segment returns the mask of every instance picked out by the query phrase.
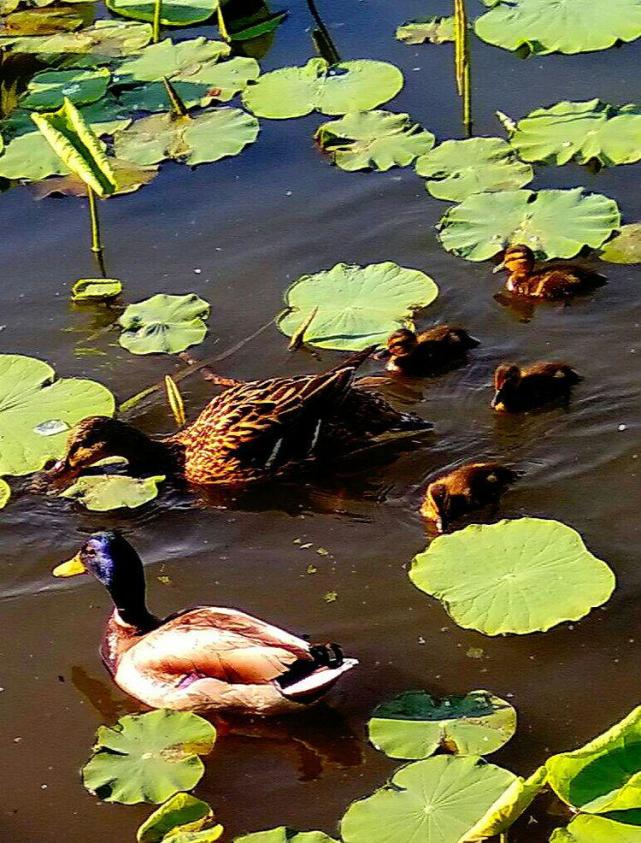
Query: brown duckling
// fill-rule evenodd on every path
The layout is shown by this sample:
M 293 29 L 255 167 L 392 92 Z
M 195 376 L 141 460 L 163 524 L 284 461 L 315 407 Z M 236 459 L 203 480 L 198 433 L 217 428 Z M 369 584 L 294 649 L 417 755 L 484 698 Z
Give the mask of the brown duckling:
M 410 329 L 398 329 L 388 338 L 385 356 L 390 357 L 386 366 L 388 371 L 399 372 L 413 376 L 427 375 L 461 361 L 469 350 L 478 346 L 479 342 L 462 328 L 448 325 L 439 325 L 418 334 Z
M 498 412 L 523 412 L 568 396 L 572 386 L 580 381 L 580 377 L 571 366 L 560 362 L 539 362 L 526 367 L 521 367 L 512 363 L 503 363 L 496 368 L 494 375 L 494 385 L 495 393 L 490 406 Z
M 517 472 L 497 462 L 479 462 L 464 465 L 438 477 L 428 487 L 420 511 L 423 517 L 434 524 L 438 532 L 442 533 L 447 529 L 452 521 L 466 514 L 484 507 L 497 504 L 501 495 L 517 478 Z
M 513 245 L 505 251 L 502 263 L 496 267 L 495 272 L 505 268 L 510 273 L 505 286 L 513 296 L 554 301 L 565 300 L 577 294 L 588 292 L 605 283 L 605 278 L 594 271 L 570 264 L 557 263 L 537 269 L 533 251 L 525 245 Z

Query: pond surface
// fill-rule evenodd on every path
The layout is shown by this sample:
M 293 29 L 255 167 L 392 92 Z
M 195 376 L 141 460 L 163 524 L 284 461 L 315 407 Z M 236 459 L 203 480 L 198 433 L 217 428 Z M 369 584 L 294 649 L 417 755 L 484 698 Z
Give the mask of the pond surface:
M 120 526 L 146 561 L 151 606 L 158 615 L 196 603 L 232 605 L 319 640 L 336 640 L 361 661 L 321 707 L 285 721 L 230 723 L 210 760 L 197 794 L 211 803 L 230 836 L 282 824 L 333 831 L 348 802 L 382 784 L 396 765 L 367 745 L 363 729 L 374 705 L 395 693 L 418 687 L 442 695 L 484 687 L 514 703 L 521 716 L 517 736 L 491 760 L 527 775 L 550 753 L 579 745 L 629 712 L 640 701 L 639 652 L 641 645 L 639 477 L 641 446 L 641 288 L 638 268 L 604 265 L 610 284 L 569 307 L 541 306 L 530 321 L 493 300 L 500 284 L 488 265 L 469 264 L 443 252 L 433 227 L 447 205 L 431 198 L 411 169 L 380 174 L 344 173 L 323 160 L 311 140 L 321 115 L 294 121 L 262 121 L 259 141 L 238 157 L 194 170 L 168 164 L 150 187 L 102 206 L 108 275 L 123 279 L 130 302 L 158 292 L 196 292 L 213 303 L 209 335 L 196 354 L 206 358 L 230 348 L 268 321 L 280 308 L 284 290 L 294 278 L 344 261 L 363 264 L 389 259 L 432 275 L 442 291 L 422 322 L 459 322 L 483 342 L 468 365 L 436 379 L 388 387 L 390 398 L 436 423 L 435 437 L 389 466 L 370 469 L 324 489 L 271 490 L 224 506 L 181 498 L 161 499 L 138 514 L 114 517 L 82 513 L 69 502 L 18 493 L 0 519 L 2 805 L 1 840 L 13 843 L 108 843 L 131 840 L 149 808 L 107 806 L 85 792 L 78 777 L 98 726 L 138 707 L 109 682 L 96 653 L 109 598 L 94 580 L 52 581 L 50 569 L 74 553 L 82 537 L 97 528 Z M 554 517 L 579 529 L 591 550 L 614 567 L 620 586 L 609 604 L 582 622 L 539 635 L 493 639 L 457 628 L 440 605 L 412 587 L 404 567 L 427 542 L 416 508 L 427 477 L 460 461 L 490 456 L 515 463 L 527 473 L 504 499 L 501 514 Z M 173 358 L 130 356 L 103 327 L 118 314 L 68 304 L 72 281 L 95 274 L 87 247 L 86 215 L 78 199 L 35 201 L 27 188 L 18 188 L 1 195 L 2 266 L 0 351 L 34 355 L 50 361 L 61 375 L 85 375 L 103 382 L 122 400 L 178 369 Z M 621 104 L 639 97 L 639 44 L 591 55 L 521 59 L 473 40 L 474 128 L 481 136 L 497 134 L 496 108 L 516 117 L 555 101 L 599 98 Z M 442 139 L 461 136 L 460 107 L 455 95 L 450 47 L 407 47 L 394 40 L 395 25 L 428 13 L 449 13 L 450 4 L 400 0 L 325 0 L 326 18 L 343 58 L 382 58 L 402 67 L 407 85 L 389 108 L 407 112 Z M 584 376 L 568 408 L 504 421 L 491 414 L 489 385 L 494 365 L 505 360 L 564 359 Z M 247 379 L 320 370 L 341 360 L 337 353 L 289 353 L 284 339 L 273 326 L 218 365 L 223 374 Z M 534 188 L 584 186 L 617 199 L 627 222 L 640 219 L 639 166 L 616 167 L 595 175 L 573 165 L 538 169 Z M 262 69 L 303 62 L 312 54 L 306 3 L 295 0 Z M 532 822 L 523 822 L 509 839 L 534 843 L 546 840 L 555 820 L 543 807 Z M 166 405 L 159 401 L 134 416 L 145 430 L 159 434 L 173 429 Z M 182 385 L 191 417 L 207 401 L 211 388 L 195 376 Z

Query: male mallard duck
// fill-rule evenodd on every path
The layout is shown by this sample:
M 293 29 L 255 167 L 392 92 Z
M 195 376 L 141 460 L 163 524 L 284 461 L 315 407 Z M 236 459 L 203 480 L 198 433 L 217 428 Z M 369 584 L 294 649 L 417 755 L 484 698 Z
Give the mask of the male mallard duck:
M 505 286 L 514 296 L 556 301 L 570 298 L 575 294 L 587 292 L 605 283 L 605 278 L 594 271 L 570 264 L 558 263 L 545 267 L 535 269 L 536 264 L 535 255 L 529 247 L 522 245 L 510 246 L 505 252 L 502 262 L 495 268 L 495 272 L 505 268 L 510 273 Z
M 183 710 L 208 710 L 227 709 L 265 715 L 279 714 L 317 701 L 342 675 L 357 664 L 357 660 L 344 658 L 337 644 L 312 645 L 300 638 L 235 609 L 203 606 L 176 613 L 163 621 L 152 615 L 146 607 L 143 565 L 136 550 L 117 532 L 99 532 L 87 539 L 74 559 L 57 567 L 54 572 L 57 576 L 70 576 L 85 570 L 94 575 L 110 592 L 115 608 L 107 623 L 100 650 L 102 658 L 117 685 L 124 691 L 150 707 Z
M 418 334 L 408 329 L 398 329 L 388 338 L 386 351 L 382 353 L 389 358 L 386 368 L 390 371 L 400 372 L 413 376 L 427 375 L 460 361 L 464 358 L 468 350 L 479 346 L 479 341 L 474 338 L 463 328 L 446 325 L 440 325 Z
M 381 396 L 358 388 L 354 383 L 354 372 L 370 353 L 369 349 L 327 373 L 240 383 L 214 397 L 193 423 L 173 436 L 155 441 L 125 422 L 103 417 L 91 417 L 78 424 L 69 435 L 66 455 L 41 477 L 43 481 L 66 481 L 103 458 L 117 456 L 127 458 L 133 473 L 164 472 L 184 477 L 191 484 L 237 486 L 293 473 L 313 461 L 329 461 L 368 446 L 382 433 L 427 429 L 432 425 L 413 414 L 397 412 Z
M 540 362 L 523 368 L 511 363 L 503 363 L 495 369 L 494 380 L 495 393 L 491 405 L 497 412 L 522 412 L 568 396 L 571 386 L 579 382 L 580 377 L 573 368 L 564 363 L 554 362 Z
M 423 517 L 434 524 L 438 532 L 444 532 L 449 526 L 451 521 L 477 509 L 496 504 L 507 487 L 517 479 L 517 472 L 497 462 L 480 462 L 464 465 L 438 477 L 429 484 L 420 511 Z

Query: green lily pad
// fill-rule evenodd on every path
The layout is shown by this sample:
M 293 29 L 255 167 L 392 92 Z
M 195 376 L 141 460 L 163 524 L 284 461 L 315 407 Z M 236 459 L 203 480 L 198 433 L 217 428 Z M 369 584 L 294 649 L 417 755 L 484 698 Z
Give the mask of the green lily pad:
M 195 294 L 177 295 L 158 294 L 148 299 L 128 306 L 118 321 L 123 330 L 119 339 L 120 345 L 135 354 L 166 353 L 176 353 L 203 341 L 207 332 L 205 321 L 209 316 L 211 306 Z
M 72 299 L 75 301 L 86 301 L 107 300 L 115 298 L 121 294 L 122 290 L 122 282 L 116 279 L 98 278 L 82 279 L 75 282 L 72 288 Z
M 605 166 L 612 165 L 629 164 L 641 160 L 641 110 L 635 105 L 615 107 L 596 99 L 586 102 L 560 102 L 548 108 L 537 109 L 518 122 L 510 142 L 524 161 L 536 161 L 564 165 L 573 159 L 581 164 L 595 161 Z
M 633 223 L 621 227 L 620 231 L 616 233 L 614 237 L 605 244 L 599 254 L 600 259 L 611 263 L 622 264 L 630 264 L 641 263 L 641 223 Z
M 44 71 L 35 75 L 28 85 L 27 91 L 20 101 L 20 105 L 25 108 L 43 111 L 59 109 L 63 104 L 66 97 L 76 105 L 86 105 L 100 100 L 106 93 L 111 75 L 109 70 L 105 68 L 90 70 L 62 70 Z
M 112 416 L 115 410 L 114 396 L 98 382 L 82 379 L 57 379 L 53 368 L 43 361 L 26 356 L 2 354 L 0 360 L 0 475 L 24 475 L 40 470 L 50 459 L 60 459 L 65 452 L 67 435 L 70 428 L 86 417 L 95 415 Z
M 403 268 L 391 261 L 362 267 L 340 263 L 329 270 L 301 277 L 288 288 L 285 298 L 286 308 L 278 317 L 277 325 L 285 335 L 291 337 L 307 322 L 303 341 L 320 347 L 347 350 L 359 350 L 375 343 L 383 343 L 392 331 L 404 326 L 411 326 L 414 314 L 434 301 L 438 295 L 438 287 L 430 277 L 418 270 Z
M 169 113 L 155 114 L 136 121 L 127 129 L 116 134 L 113 142 L 117 157 L 143 165 L 153 164 L 168 159 L 178 160 L 192 166 L 214 162 L 228 156 L 239 154 L 247 145 L 255 141 L 259 132 L 258 120 L 239 109 L 226 107 L 202 112 L 193 118 L 179 117 Z
M 122 475 L 91 475 L 80 477 L 69 487 L 60 493 L 61 497 L 77 501 L 90 511 L 103 512 L 124 508 L 135 509 L 149 502 L 157 497 L 159 490 L 157 485 L 165 480 L 165 476 L 161 475 L 144 478 L 135 478 Z
M 222 835 L 223 827 L 219 824 L 204 830 L 204 826 L 211 824 L 214 819 L 213 811 L 207 803 L 187 793 L 178 793 L 158 808 L 139 828 L 137 834 L 137 843 L 195 843 L 212 843 Z
M 403 75 L 397 67 L 382 61 L 362 60 L 342 62 L 330 69 L 328 62 L 320 58 L 313 58 L 304 67 L 286 67 L 262 75 L 255 84 L 248 87 L 243 94 L 243 104 L 257 116 L 274 119 L 284 119 L 304 116 L 315 110 L 328 115 L 337 115 L 374 109 L 396 96 L 403 87 Z
M 395 38 L 409 45 L 416 45 L 428 42 L 438 44 L 455 41 L 454 16 L 438 17 L 433 16 L 421 21 L 415 21 L 409 22 L 397 28 Z
M 517 777 L 485 814 L 467 833 L 465 839 L 466 843 L 485 840 L 505 833 L 513 824 L 528 808 L 547 783 L 547 771 L 544 765 L 538 769 L 527 779 Z
M 458 755 L 487 755 L 496 751 L 509 741 L 516 731 L 516 711 L 510 704 L 486 691 L 480 691 L 438 699 L 423 691 L 412 691 L 404 693 L 396 698 L 377 707 L 368 725 L 369 737 L 373 745 L 390 757 L 404 759 L 420 759 L 429 757 L 441 748 Z
M 106 801 L 133 804 L 141 802 L 162 803 L 177 792 L 192 790 L 204 774 L 204 764 L 198 756 L 210 753 L 216 740 L 216 730 L 207 720 L 191 712 L 157 710 L 145 714 L 123 716 L 114 727 L 102 726 L 98 729 L 92 757 L 83 769 L 83 782 L 87 789 Z
M 43 36 L 76 30 L 84 24 L 84 17 L 72 6 L 64 6 L 60 7 L 52 7 L 38 8 L 16 11 L 3 18 L 0 24 L 0 32 L 3 36 L 16 37 Z
M 322 149 L 330 154 L 335 164 L 346 171 L 369 169 L 386 171 L 395 166 L 406 166 L 431 149 L 435 141 L 435 136 L 412 122 L 408 114 L 396 114 L 380 110 L 366 112 L 356 112 L 321 125 L 315 134 Z
M 428 179 L 426 186 L 429 193 L 436 198 L 451 201 L 460 202 L 472 194 L 517 189 L 530 183 L 534 175 L 531 166 L 520 161 L 508 143 L 500 138 L 478 138 L 462 140 L 448 140 L 418 159 L 415 172 Z
M 552 3 L 547 0 L 501 0 L 475 22 L 476 34 L 488 43 L 513 51 L 520 50 L 542 55 L 557 52 L 571 54 L 607 49 L 619 42 L 631 42 L 641 36 L 641 0 L 608 0 L 604 3 L 581 0 L 556 0 Z
M 11 495 L 11 489 L 8 483 L 4 479 L 0 478 L 0 509 L 3 509 L 8 503 L 10 499 Z
M 439 224 L 441 242 L 448 251 L 472 261 L 487 260 L 502 251 L 510 244 L 526 244 L 544 259 L 575 257 L 585 245 L 597 249 L 620 227 L 621 217 L 616 201 L 599 194 L 586 194 L 581 187 L 568 190 L 544 190 L 537 192 L 523 190 L 473 194 L 446 212 Z
M 244 42 L 257 39 L 268 40 L 264 37 L 273 34 L 288 16 L 288 11 L 282 11 L 270 13 L 266 5 L 260 6 L 254 14 L 229 22 L 227 26 L 231 42 Z
M 64 33 L 48 36 L 20 37 L 0 37 L 0 48 L 22 53 L 38 54 L 45 60 L 53 55 L 65 55 L 67 62 L 71 56 L 77 66 L 83 58 L 93 64 L 108 62 L 112 59 L 125 56 L 144 48 L 152 39 L 152 28 L 150 24 L 131 21 L 100 20 L 78 32 Z
M 168 26 L 185 27 L 206 21 L 210 18 L 219 6 L 219 0 L 162 0 L 161 25 Z M 121 16 L 139 21 L 154 22 L 155 0 L 105 0 L 105 4 L 110 11 Z
M 579 533 L 558 521 L 525 517 L 489 525 L 471 525 L 462 530 L 436 538 L 425 552 L 414 558 L 409 577 L 418 588 L 442 601 L 454 621 L 464 628 L 474 629 L 486 635 L 521 634 L 547 630 L 562 622 L 578 620 L 609 599 L 616 583 L 612 569 L 588 551 Z
M 283 826 L 277 828 L 248 834 L 234 839 L 234 843 L 337 843 L 339 842 L 320 831 L 298 832 Z
M 122 63 L 114 73 L 114 81 L 120 85 L 133 85 L 146 82 L 159 81 L 165 76 L 171 81 L 197 81 L 222 59 L 230 54 L 230 47 L 223 42 L 200 37 L 174 44 L 170 38 L 148 46 L 137 55 Z
M 437 841 L 441 843 L 458 843 L 514 780 L 513 774 L 473 756 L 460 757 L 442 755 L 409 764 L 397 770 L 389 783 L 372 795 L 351 804 L 341 822 L 341 835 L 345 843 L 398 843 L 402 841 Z
M 641 827 L 629 825 L 598 816 L 579 815 L 573 819 L 565 829 L 556 829 L 550 838 L 550 843 L 641 843 Z

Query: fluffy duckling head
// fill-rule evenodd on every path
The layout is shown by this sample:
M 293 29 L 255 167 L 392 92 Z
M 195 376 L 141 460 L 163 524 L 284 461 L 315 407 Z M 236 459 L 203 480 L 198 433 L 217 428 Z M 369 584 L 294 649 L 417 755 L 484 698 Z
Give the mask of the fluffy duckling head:
M 448 528 L 450 513 L 450 494 L 446 484 L 436 482 L 429 485 L 427 490 L 426 497 L 421 510 L 422 514 L 432 522 L 439 533 L 443 533 Z
M 502 261 L 496 269 L 506 269 L 510 275 L 517 276 L 527 276 L 535 269 L 535 256 L 532 250 L 528 247 L 524 245 L 514 245 L 507 248 L 504 253 Z
M 411 355 L 416 349 L 418 345 L 418 338 L 416 333 L 411 330 L 403 328 L 398 330 L 391 334 L 387 341 L 387 352 L 392 359 Z
M 492 408 L 496 409 L 500 409 L 504 402 L 505 397 L 509 395 L 511 391 L 518 387 L 522 377 L 521 371 L 518 365 L 511 363 L 504 363 L 497 367 L 494 374 L 494 396 L 491 403 Z

